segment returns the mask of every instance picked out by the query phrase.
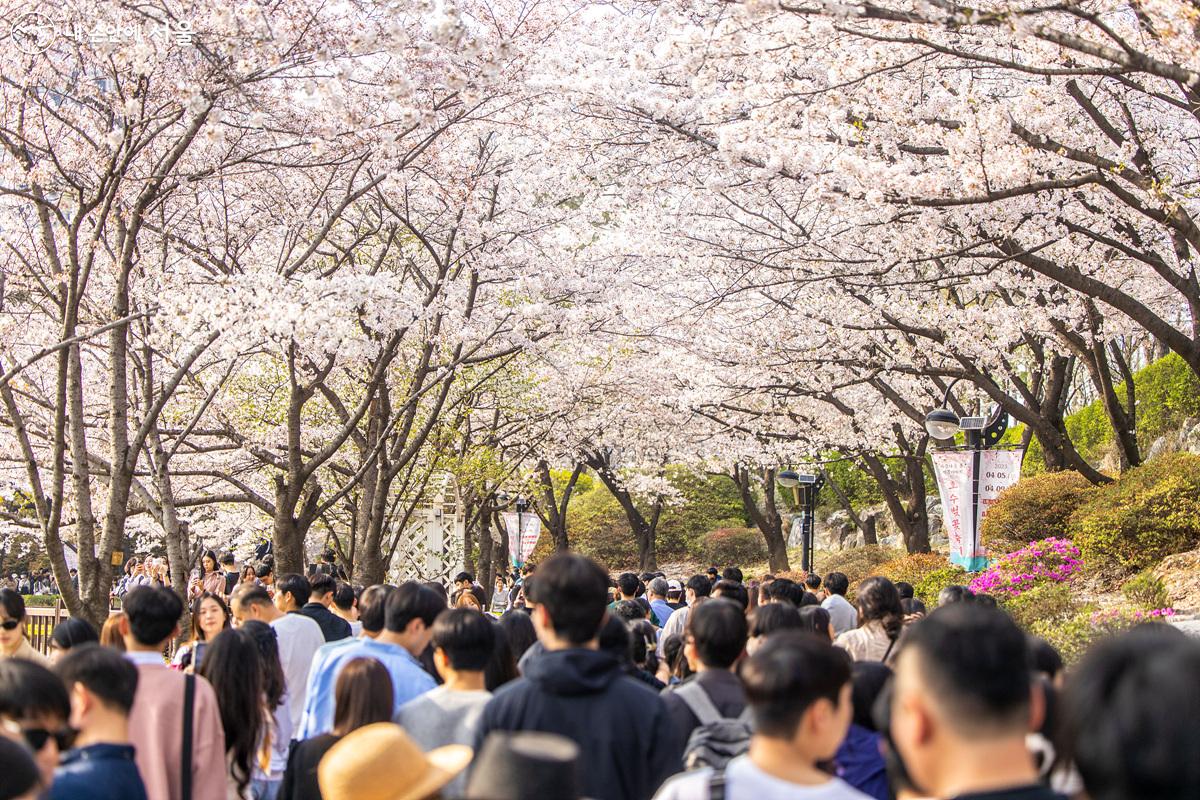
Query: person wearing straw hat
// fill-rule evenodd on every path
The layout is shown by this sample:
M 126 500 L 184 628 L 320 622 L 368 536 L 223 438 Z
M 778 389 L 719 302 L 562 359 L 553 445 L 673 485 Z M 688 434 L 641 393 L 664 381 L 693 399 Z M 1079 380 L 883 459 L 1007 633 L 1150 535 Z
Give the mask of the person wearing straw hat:
M 473 756 L 472 748 L 462 745 L 448 745 L 425 753 L 396 723 L 382 722 L 365 726 L 346 735 L 327 752 L 318 766 L 318 780 L 324 800 L 425 800 L 436 796 L 450 781 L 467 767 Z

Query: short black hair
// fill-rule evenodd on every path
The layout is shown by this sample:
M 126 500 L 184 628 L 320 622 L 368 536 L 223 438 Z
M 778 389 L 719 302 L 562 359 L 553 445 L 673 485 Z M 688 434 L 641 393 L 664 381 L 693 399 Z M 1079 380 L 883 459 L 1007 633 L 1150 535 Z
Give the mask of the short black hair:
M 685 584 L 685 588 L 693 591 L 696 597 L 706 597 L 710 595 L 712 587 L 712 582 L 704 575 L 697 574 L 690 577 Z
M 792 739 L 806 710 L 820 699 L 827 699 L 836 706 L 843 688 L 851 679 L 850 659 L 845 651 L 808 634 L 785 631 L 769 638 L 754 654 L 740 663 L 739 672 L 752 714 L 756 735 L 772 738 Z
M 313 578 L 310 582 L 310 597 L 321 596 L 332 594 L 337 589 L 337 581 L 333 576 L 326 573 L 320 573 Z
M 355 597 L 355 593 L 354 589 L 350 584 L 343 582 L 338 582 L 333 592 L 333 604 L 343 611 L 348 611 L 353 608 Z
M 122 609 L 128 620 L 132 635 L 141 644 L 147 646 L 158 646 L 171 636 L 183 613 L 183 602 L 174 591 L 166 587 L 138 586 L 127 593 L 123 600 Z
M 236 565 L 236 560 L 233 554 L 229 552 L 222 555 L 220 562 L 223 565 Z
M 572 644 L 584 644 L 596 638 L 606 611 L 608 587 L 608 578 L 603 569 L 591 559 L 573 553 L 561 553 L 553 556 L 539 567 L 531 600 L 546 610 L 556 634 Z
M 243 583 L 237 585 L 230 597 L 230 606 L 236 603 L 241 606 L 248 605 L 256 605 L 263 606 L 272 604 L 271 596 L 265 587 L 252 583 Z
M 958 603 L 969 602 L 974 599 L 974 594 L 968 587 L 961 585 L 950 585 L 943 588 L 939 593 L 937 603 L 939 607 Z
M 644 606 L 636 600 L 620 600 L 615 604 L 612 615 L 627 623 L 633 622 L 637 620 L 646 619 L 647 612 Z
M 855 661 L 851 667 L 853 715 L 852 723 L 871 731 L 876 731 L 873 709 L 879 697 L 893 676 L 893 671 L 886 665 L 880 662 L 866 661 Z
M 62 719 L 65 724 L 70 718 L 70 702 L 67 690 L 62 681 L 52 672 L 41 664 L 18 658 L 0 659 L 0 716 L 15 720 L 41 715 L 53 716 Z
M 457 583 L 465 581 L 474 584 L 474 576 L 470 572 L 462 571 L 457 574 L 454 578 L 454 583 Z
M 716 598 L 699 605 L 687 615 L 687 630 L 693 641 L 698 658 L 707 668 L 729 669 L 744 651 L 748 634 L 748 628 L 744 610 L 734 602 L 724 598 Z
M 748 608 L 749 602 L 749 592 L 744 584 L 731 580 L 723 579 L 716 582 L 712 588 L 712 596 L 731 600 L 740 605 L 743 612 Z
M 276 580 L 275 589 L 277 594 L 291 593 L 297 606 L 303 606 L 308 603 L 312 590 L 310 581 L 302 575 L 294 573 L 287 573 L 282 575 Z
M 99 641 L 99 635 L 90 622 L 78 617 L 65 618 L 55 626 L 51 636 L 51 641 L 53 645 L 64 651 L 86 643 Z
M 827 574 L 824 579 L 824 585 L 827 591 L 835 595 L 845 596 L 849 588 L 849 581 L 846 575 L 843 573 L 835 571 Z
M 804 579 L 804 585 L 814 591 L 820 588 L 822 580 L 820 575 L 814 572 L 810 572 Z
M 1168 625 L 1146 624 L 1095 645 L 1072 673 L 1065 699 L 1067 738 L 1073 745 L 1065 755 L 1072 760 L 1082 776 L 1089 797 L 1095 800 L 1150 800 L 1154 798 L 1200 798 L 1200 763 L 1195 750 L 1200 737 L 1200 693 L 1196 689 L 1196 676 L 1200 674 L 1200 643 Z
M 731 566 L 726 568 L 722 571 L 721 576 L 722 580 L 727 580 L 739 583 L 743 582 L 743 572 L 737 567 Z
M 266 578 L 273 573 L 273 565 L 270 563 L 264 563 L 256 569 L 256 577 L 260 579 Z
M 616 580 L 616 585 L 623 596 L 636 596 L 638 591 L 640 582 L 638 576 L 631 572 L 626 572 L 619 575 Z
M 927 614 L 927 609 L 922 600 L 915 598 L 901 599 L 901 607 L 905 615 L 914 614 Z
M 915 671 L 953 727 L 963 735 L 1021 732 L 1028 726 L 1031 680 L 1025 635 L 1008 615 L 1001 611 L 966 603 L 954 603 L 937 609 L 907 631 L 901 657 L 916 657 Z
M 807 605 L 798 609 L 798 614 L 801 621 L 801 629 L 805 631 L 821 637 L 826 641 L 832 641 L 829 630 L 832 618 L 828 610 L 818 605 Z M 787 604 L 769 604 L 775 606 L 787 607 Z
M 477 610 L 465 608 L 453 608 L 442 611 L 437 617 L 433 625 L 432 640 L 433 647 L 443 650 L 454 670 L 471 671 L 483 671 L 491 659 L 495 646 L 496 633 L 494 623 Z
M 910 583 L 903 581 L 896 581 L 894 584 L 902 600 L 915 598 L 915 592 L 914 588 Z
M 754 637 L 763 636 L 782 630 L 793 629 L 800 629 L 802 624 L 800 613 L 793 605 L 785 603 L 772 603 L 758 606 L 752 613 L 749 634 Z
M 440 613 L 447 608 L 445 602 L 433 589 L 413 581 L 408 581 L 399 585 L 386 599 L 385 626 L 389 632 L 399 633 L 404 631 L 413 620 L 420 619 L 426 626 L 431 627 Z
M 370 633 L 379 633 L 384 629 L 386 620 L 386 610 L 388 598 L 395 590 L 394 586 L 383 584 L 376 584 L 364 590 L 358 600 L 359 620 L 362 624 L 363 630 Z
M 82 684 L 87 690 L 101 699 L 106 704 L 128 715 L 132 707 L 138 682 L 137 668 L 118 651 L 92 643 L 75 646 L 62 656 L 53 669 L 67 689 L 76 683 Z
M 802 591 L 800 595 L 799 601 L 797 604 L 798 608 L 802 608 L 820 605 L 820 601 L 814 593 L 806 591 Z
M 626 623 L 611 615 L 607 615 L 604 619 L 599 632 L 598 641 L 599 651 L 612 654 L 619 663 L 626 667 L 633 663 L 632 652 L 632 637 Z
M 787 578 L 777 578 L 763 586 L 763 592 L 767 598 L 775 602 L 786 602 L 798 607 L 798 587 L 795 582 Z M 803 591 L 801 587 L 799 591 L 801 595 Z
M 1043 673 L 1053 680 L 1064 668 L 1064 661 L 1056 648 L 1043 638 L 1031 635 L 1027 639 L 1028 652 L 1030 668 L 1035 672 Z

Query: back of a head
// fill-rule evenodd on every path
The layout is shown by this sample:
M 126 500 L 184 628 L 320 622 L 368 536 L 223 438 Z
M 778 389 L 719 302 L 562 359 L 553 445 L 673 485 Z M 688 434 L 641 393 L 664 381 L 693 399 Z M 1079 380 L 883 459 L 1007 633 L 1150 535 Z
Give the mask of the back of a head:
M 907 681 L 915 684 L 957 736 L 976 739 L 1024 735 L 1029 722 L 1031 674 L 1028 666 L 1025 635 L 1003 611 L 960 603 L 937 609 L 922 621 L 910 627 L 904 639 L 898 669 Z
M 4 775 L 4 780 L 0 787 L 0 798 L 11 798 L 38 797 L 42 781 L 38 766 L 28 748 L 21 743 L 0 735 L 0 775 Z
M 383 584 L 376 584 L 365 589 L 359 599 L 359 620 L 362 624 L 363 631 L 372 634 L 378 634 L 384 630 L 386 619 L 386 608 L 388 599 L 395 590 L 394 586 Z
M 305 576 L 294 573 L 286 573 L 278 578 L 275 585 L 276 594 L 291 593 L 297 606 L 303 606 L 307 604 L 312 593 L 311 583 Z
M 353 608 L 355 597 L 355 593 L 353 588 L 350 584 L 343 582 L 338 582 L 333 592 L 332 602 L 340 610 L 344 612 L 348 612 Z
M 815 592 L 821 587 L 822 579 L 820 575 L 814 572 L 810 572 L 804 579 L 804 584 L 808 591 Z
M 742 583 L 725 579 L 717 581 L 713 586 L 711 596 L 730 600 L 738 604 L 741 608 L 743 612 L 748 608 L 749 602 L 749 593 L 746 587 Z
M 697 574 L 689 578 L 685 585 L 685 589 L 691 589 L 696 597 L 709 597 L 712 587 L 712 581 L 704 575 Z
M 879 697 L 894 674 L 889 667 L 879 662 L 867 661 L 857 661 L 851 665 L 853 716 L 853 723 L 868 730 L 876 730 L 872 712 Z
M 445 600 L 432 589 L 422 584 L 412 581 L 408 581 L 399 585 L 387 598 L 385 614 L 385 626 L 388 631 L 394 633 L 403 633 L 413 620 L 421 620 L 427 627 L 431 627 L 439 614 L 446 609 Z
M 753 637 L 765 636 L 778 631 L 787 630 L 797 630 L 801 628 L 802 622 L 800 612 L 789 603 L 773 603 L 758 606 L 751 615 L 749 635 Z
M 1072 673 L 1064 702 L 1069 742 L 1073 744 L 1072 756 L 1092 800 L 1143 800 L 1200 797 L 1200 760 L 1195 751 L 1200 738 L 1200 693 L 1197 689 L 1197 677 L 1200 673 L 1200 643 L 1166 625 L 1144 625 L 1095 645 Z
M 310 582 L 311 593 L 310 597 L 314 598 L 323 597 L 336 591 L 337 583 L 335 577 L 327 573 L 319 572 Z
M 820 606 L 820 601 L 816 595 L 808 591 L 804 591 L 801 595 L 800 599 L 797 605 L 800 608 L 815 606 Z
M 514 657 L 518 661 L 537 639 L 536 632 L 530 615 L 524 611 L 510 609 L 503 614 L 499 622 L 503 633 L 507 639 Z
M 478 611 L 466 608 L 455 608 L 442 611 L 435 620 L 432 633 L 432 643 L 434 647 L 443 651 L 453 669 L 461 671 L 483 671 L 493 654 L 497 632 L 492 622 Z
M 834 571 L 827 574 L 824 578 L 824 584 L 825 588 L 830 594 L 835 595 L 845 596 L 849 588 L 849 580 L 844 573 Z
M 798 615 L 801 621 L 801 629 L 819 636 L 827 641 L 831 641 L 830 636 L 831 615 L 829 611 L 818 605 L 808 605 L 798 609 Z
M 617 587 L 623 596 L 628 597 L 632 597 L 636 595 L 639 587 L 639 579 L 637 575 L 631 572 L 626 572 L 619 575 L 616 581 Z
M 951 585 L 945 587 L 940 591 L 937 602 L 938 607 L 946 606 L 957 603 L 968 602 L 974 598 L 974 594 L 968 587 L 960 585 Z
M 724 568 L 721 575 L 722 580 L 732 581 L 738 583 L 742 583 L 744 578 L 743 572 L 737 567 L 732 566 Z
M 573 644 L 584 644 L 597 637 L 606 610 L 608 585 L 608 579 L 603 569 L 589 558 L 570 553 L 560 553 L 550 558 L 539 567 L 533 589 L 532 601 L 545 610 L 556 635 Z
M 795 606 L 799 605 L 795 602 L 796 591 L 795 593 L 796 586 L 795 582 L 787 578 L 777 578 L 763 587 L 763 592 L 767 598 L 775 603 L 787 603 Z
M 261 606 L 272 606 L 272 599 L 266 588 L 258 584 L 252 583 L 239 583 L 230 596 L 230 607 L 236 606 L 241 607 L 256 605 Z
M 648 592 L 659 597 L 665 598 L 669 588 L 668 581 L 660 577 L 656 577 L 648 584 Z
M 390 674 L 385 666 L 378 659 L 364 657 L 349 660 L 339 673 L 335 686 L 334 734 L 341 736 L 366 725 L 391 720 L 394 706 L 394 689 Z
M 87 643 L 73 647 L 58 660 L 54 670 L 68 690 L 75 684 L 80 684 L 109 707 L 127 716 L 132 708 L 138 681 L 137 668 L 125 657 L 118 652 L 94 643 Z
M 747 640 L 748 628 L 744 609 L 729 600 L 719 598 L 700 605 L 689 614 L 687 620 L 687 629 L 694 641 L 697 656 L 706 667 L 717 669 L 726 669 L 732 666 L 743 652 Z
M 901 600 L 912 599 L 915 597 L 915 592 L 914 588 L 910 583 L 902 581 L 897 581 L 895 584 L 897 591 L 901 598 Z
M 165 587 L 139 586 L 128 592 L 123 600 L 123 611 L 128 620 L 131 633 L 136 641 L 145 646 L 156 646 L 164 642 L 171 636 L 183 613 L 183 602 L 175 592 Z
M 51 636 L 51 640 L 54 646 L 61 650 L 68 650 L 77 646 L 89 643 L 95 643 L 99 641 L 99 636 L 95 628 L 87 621 L 81 618 L 71 617 L 60 621 L 55 627 Z
M 0 717 L 16 720 L 41 716 L 56 717 L 64 723 L 70 718 L 70 699 L 62 681 L 52 672 L 40 664 L 24 659 L 9 658 L 0 660 Z
M 881 623 L 890 638 L 896 639 L 902 630 L 904 613 L 898 593 L 893 583 L 885 577 L 875 576 L 865 580 L 858 586 L 857 603 L 861 623 L 875 621 Z
M 821 698 L 837 705 L 843 687 L 850 681 L 850 661 L 844 651 L 809 635 L 799 632 L 782 632 L 769 638 L 761 648 L 739 665 L 739 673 L 753 717 L 756 735 L 772 738 L 792 739 L 806 710 Z
M 628 665 L 632 660 L 632 638 L 627 624 L 613 615 L 607 615 L 602 623 L 598 639 L 599 650 L 611 654 L 623 665 Z
M 1048 679 L 1053 680 L 1064 670 L 1064 662 L 1058 650 L 1046 640 L 1040 637 L 1029 635 L 1027 639 L 1029 662 L 1031 668 L 1034 672 L 1041 673 Z
M 635 600 L 620 600 L 615 605 L 613 611 L 613 615 L 628 623 L 646 618 L 647 614 L 645 607 Z

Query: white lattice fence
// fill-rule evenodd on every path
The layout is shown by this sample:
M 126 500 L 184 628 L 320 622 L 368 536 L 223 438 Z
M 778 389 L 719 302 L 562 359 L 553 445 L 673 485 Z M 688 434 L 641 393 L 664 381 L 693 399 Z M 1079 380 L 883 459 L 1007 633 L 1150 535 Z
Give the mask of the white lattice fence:
M 438 490 L 428 503 L 420 505 L 401 534 L 388 574 L 395 583 L 406 580 L 437 581 L 447 584 L 463 568 L 464 560 L 465 520 L 459 499 L 456 483 L 451 475 L 446 475 L 436 483 Z

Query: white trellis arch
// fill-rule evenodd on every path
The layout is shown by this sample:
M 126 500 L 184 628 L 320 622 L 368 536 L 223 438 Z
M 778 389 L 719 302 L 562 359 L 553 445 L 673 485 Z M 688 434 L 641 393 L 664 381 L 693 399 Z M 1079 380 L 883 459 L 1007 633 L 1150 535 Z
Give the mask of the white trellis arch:
M 410 580 L 449 582 L 464 566 L 465 520 L 456 479 L 449 473 L 440 473 L 430 479 L 425 501 L 418 506 L 399 535 L 399 542 L 388 569 L 389 577 L 395 582 Z

